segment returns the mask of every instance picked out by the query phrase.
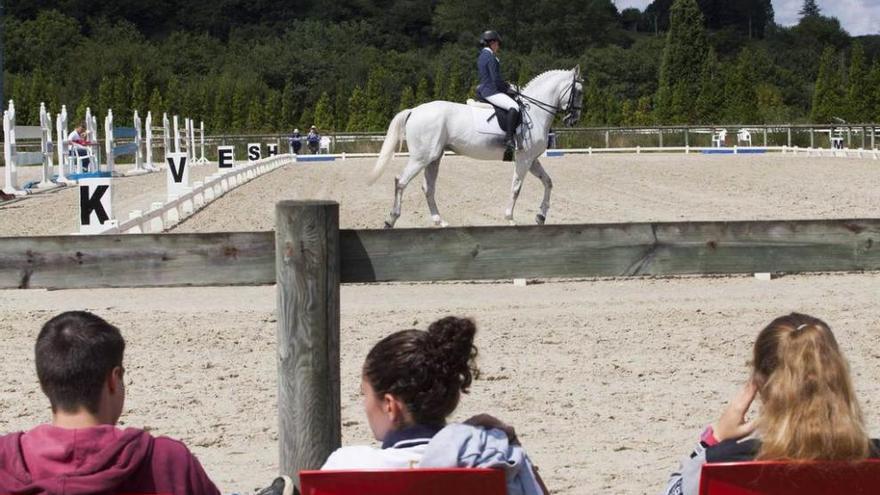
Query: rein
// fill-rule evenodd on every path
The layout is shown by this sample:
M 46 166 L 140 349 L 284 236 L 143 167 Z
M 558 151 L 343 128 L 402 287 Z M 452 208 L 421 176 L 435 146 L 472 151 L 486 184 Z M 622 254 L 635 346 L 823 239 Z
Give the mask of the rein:
M 563 107 L 552 105 L 529 96 L 519 91 L 514 92 L 519 97 L 535 105 L 542 110 L 552 115 L 555 115 L 564 109 L 569 111 L 574 110 L 581 110 L 582 106 L 574 107 L 575 92 L 574 89 L 578 80 L 576 75 L 571 84 L 566 91 L 569 95 L 568 103 Z

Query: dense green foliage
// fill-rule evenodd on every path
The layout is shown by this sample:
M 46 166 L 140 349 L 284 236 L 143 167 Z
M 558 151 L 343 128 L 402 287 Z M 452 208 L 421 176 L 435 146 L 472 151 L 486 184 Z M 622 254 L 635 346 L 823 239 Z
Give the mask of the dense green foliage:
M 54 112 L 64 103 L 76 119 L 89 107 L 99 116 L 112 107 L 117 123 L 130 122 L 132 111 L 172 112 L 204 120 L 210 132 L 283 131 L 315 124 L 324 130 L 383 130 L 395 111 L 434 99 L 461 101 L 474 93 L 478 34 L 489 26 L 503 33 L 502 69 L 509 80 L 522 84 L 544 70 L 582 65 L 587 79 L 583 125 L 638 125 L 684 123 L 726 123 L 825 122 L 837 117 L 851 122 L 880 120 L 880 37 L 863 37 L 855 43 L 835 19 L 823 16 L 813 0 L 805 0 L 800 24 L 787 29 L 775 25 L 770 0 L 656 0 L 643 12 L 631 8 L 619 13 L 611 0 L 499 0 L 495 2 L 454 0 L 327 0 L 295 1 L 259 0 L 117 0 L 109 3 L 80 0 L 16 0 L 5 8 L 5 97 L 16 100 L 21 122 L 35 122 L 41 100 Z

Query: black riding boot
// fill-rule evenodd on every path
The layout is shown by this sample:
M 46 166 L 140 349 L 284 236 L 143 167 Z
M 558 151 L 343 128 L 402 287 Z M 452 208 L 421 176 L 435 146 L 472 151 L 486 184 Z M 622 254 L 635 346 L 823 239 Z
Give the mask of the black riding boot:
M 519 112 L 515 110 L 509 110 L 506 116 L 506 129 L 505 149 L 503 159 L 503 161 L 513 161 L 516 147 L 515 137 L 515 127 L 519 116 Z

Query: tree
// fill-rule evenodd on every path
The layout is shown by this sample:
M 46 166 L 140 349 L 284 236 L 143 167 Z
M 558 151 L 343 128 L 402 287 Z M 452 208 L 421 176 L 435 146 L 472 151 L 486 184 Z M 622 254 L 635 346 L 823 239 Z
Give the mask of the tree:
M 138 111 L 140 115 L 145 116 L 147 111 L 148 97 L 146 82 L 143 73 L 137 68 L 131 78 L 131 99 L 130 108 Z
M 815 0 L 804 0 L 803 5 L 798 14 L 802 17 L 817 17 L 821 15 L 820 10 Z
M 282 113 L 281 94 L 276 90 L 269 90 L 267 97 L 265 99 L 265 106 L 263 114 L 264 120 L 266 130 L 274 132 L 282 131 L 287 128 L 281 124 Z
M 162 114 L 165 112 L 165 105 L 159 87 L 154 87 L 149 100 L 148 108 L 151 113 L 153 118 L 153 122 L 161 123 Z
M 415 95 L 415 104 L 417 105 L 425 103 L 430 101 L 431 99 L 428 87 L 428 82 L 427 78 L 423 76 L 419 81 L 417 87 Z
M 281 96 L 281 102 L 279 120 L 279 125 L 286 130 L 294 126 L 295 126 L 294 119 L 296 106 L 294 92 L 294 85 L 291 80 L 287 80 L 283 88 Z
M 812 108 L 810 116 L 812 122 L 825 124 L 834 122 L 834 117 L 840 115 L 844 101 L 842 92 L 840 72 L 835 62 L 836 52 L 834 48 L 829 46 L 824 51 L 821 57 L 819 72 L 814 91 Z
M 368 128 L 368 123 L 366 119 L 367 115 L 367 103 L 363 92 L 359 86 L 356 86 L 352 92 L 351 96 L 348 101 L 348 112 L 349 118 L 346 126 L 346 130 L 352 132 L 364 131 Z
M 388 73 L 383 67 L 379 66 L 370 71 L 365 92 L 366 103 L 367 107 L 366 122 L 366 130 L 375 131 L 385 130 L 384 129 L 390 119 L 390 114 L 389 110 L 394 108 L 391 103 L 390 95 L 394 94 L 390 89 L 390 78 Z
M 725 86 L 726 104 L 726 121 L 733 123 L 749 123 L 758 121 L 756 86 L 758 82 L 755 73 L 755 54 L 750 48 L 746 47 L 740 53 Z
M 415 98 L 414 93 L 411 86 L 406 85 L 401 93 L 400 97 L 397 111 L 399 112 L 403 110 L 413 108 L 415 105 Z
M 605 99 L 599 87 L 597 76 L 594 74 L 589 77 L 587 86 L 584 93 L 584 109 L 583 120 L 586 125 L 593 126 L 599 126 L 603 124 L 605 119 Z
M 660 74 L 659 88 L 657 94 L 657 117 L 661 123 L 686 123 L 695 121 L 696 117 L 694 107 L 688 103 L 699 94 L 699 86 L 703 63 L 702 58 L 707 51 L 708 46 L 701 12 L 695 0 L 676 0 L 671 9 L 670 26 L 664 51 Z
M 230 109 L 230 117 L 229 128 L 236 131 L 243 130 L 248 123 L 247 106 L 248 103 L 246 91 L 243 82 L 239 81 L 235 85 L 232 95 Z
M 261 131 L 265 129 L 262 105 L 260 103 L 260 97 L 255 96 L 250 99 L 248 106 L 246 129 L 250 131 Z
M 128 79 L 124 76 L 120 74 L 113 78 L 113 92 L 112 107 L 114 115 L 114 125 L 131 125 L 133 121 L 133 116 L 131 106 L 131 102 L 130 85 Z
M 329 94 L 325 91 L 316 103 L 314 117 L 314 124 L 317 128 L 325 131 L 335 129 L 333 118 L 333 110 Z
M 870 89 L 868 103 L 867 116 L 869 121 L 874 122 L 880 122 L 880 59 L 874 61 L 874 63 L 868 77 L 868 85 Z
M 175 114 L 179 115 L 182 110 L 183 100 L 182 90 L 180 82 L 175 76 L 169 80 L 165 93 L 165 101 L 168 108 L 169 118 Z
M 81 96 L 73 115 L 71 116 L 72 120 L 69 120 L 70 128 L 81 123 L 85 122 L 86 110 L 91 107 L 91 101 L 92 101 L 90 93 L 86 92 L 81 95 Z
M 857 42 L 853 44 L 849 74 L 847 97 L 847 120 L 852 123 L 863 123 L 870 121 L 870 97 L 871 87 L 869 86 L 868 75 L 865 60 L 864 48 L 862 44 Z
M 211 129 L 219 131 L 225 131 L 231 129 L 231 103 L 230 88 L 228 80 L 224 79 L 218 87 L 210 120 Z
M 113 96 L 114 98 L 113 90 L 114 88 L 113 83 L 109 77 L 105 75 L 102 79 L 98 89 L 98 93 L 96 106 L 92 110 L 93 114 L 100 119 L 107 114 L 107 112 L 113 105 Z
M 704 62 L 700 82 L 700 91 L 696 103 L 696 122 L 706 124 L 721 123 L 725 104 L 725 82 L 721 66 L 714 49 L 709 47 Z
M 443 100 L 455 102 L 464 101 L 465 90 L 463 83 L 463 76 L 458 63 L 452 63 L 447 73 L 447 84 L 444 90 L 444 95 Z

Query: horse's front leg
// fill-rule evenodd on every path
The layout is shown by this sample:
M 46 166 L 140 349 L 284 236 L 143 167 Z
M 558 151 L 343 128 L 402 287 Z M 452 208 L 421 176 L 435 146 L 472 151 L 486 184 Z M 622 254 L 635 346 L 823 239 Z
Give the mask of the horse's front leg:
M 516 225 L 514 218 L 514 210 L 516 202 L 521 191 L 523 180 L 527 170 L 528 170 L 531 162 L 517 160 L 513 177 L 511 189 L 511 197 L 508 207 L 505 212 L 505 217 L 508 221 L 510 225 Z
M 430 212 L 432 220 L 435 226 L 442 227 L 447 227 L 448 225 L 440 216 L 435 197 L 435 188 L 439 170 L 440 159 L 433 161 L 426 167 L 424 175 L 425 175 L 423 189 Z
M 550 205 L 550 199 L 553 186 L 551 178 L 541 164 L 538 159 L 535 159 L 532 164 L 529 170 L 531 173 L 541 181 L 544 187 L 544 194 L 543 199 L 540 205 L 540 210 L 535 219 L 538 225 L 544 225 Z

